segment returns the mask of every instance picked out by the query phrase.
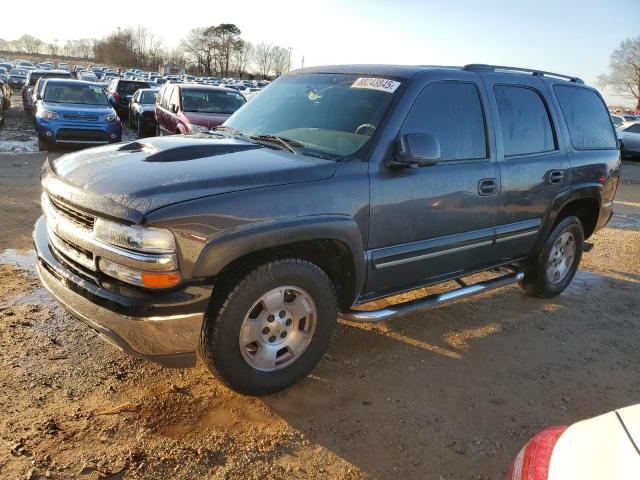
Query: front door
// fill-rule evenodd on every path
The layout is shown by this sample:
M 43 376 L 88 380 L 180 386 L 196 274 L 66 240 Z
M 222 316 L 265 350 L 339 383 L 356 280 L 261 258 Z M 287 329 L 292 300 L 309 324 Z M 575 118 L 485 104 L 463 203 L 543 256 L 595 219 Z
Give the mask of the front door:
M 420 93 L 405 120 L 398 135 L 426 132 L 436 137 L 440 144 L 442 159 L 435 165 L 419 168 L 400 168 L 388 165 L 384 160 L 371 168 L 371 215 L 368 256 L 369 268 L 367 283 L 367 296 L 374 297 L 400 290 L 406 290 L 465 272 L 492 263 L 499 180 L 498 168 L 492 151 L 493 135 L 489 133 L 485 116 L 487 101 L 482 83 L 473 81 L 452 80 L 429 83 Z
M 541 79 L 535 76 L 518 78 L 518 84 L 513 84 L 513 75 L 488 73 L 484 76 L 487 90 L 492 90 L 494 94 L 490 103 L 496 119 L 497 154 L 501 180 L 498 215 L 496 229 L 496 248 L 501 260 L 505 261 L 525 256 L 530 252 L 539 235 L 554 198 L 570 191 L 570 163 L 558 134 L 559 129 L 550 112 L 553 105 L 545 98 L 547 90 Z

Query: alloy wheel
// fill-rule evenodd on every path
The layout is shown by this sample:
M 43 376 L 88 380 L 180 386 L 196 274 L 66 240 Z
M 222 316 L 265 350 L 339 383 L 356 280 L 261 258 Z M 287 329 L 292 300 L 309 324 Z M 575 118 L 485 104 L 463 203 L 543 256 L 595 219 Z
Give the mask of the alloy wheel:
M 239 338 L 239 345 L 243 358 L 249 365 L 257 370 L 269 372 L 284 368 L 297 360 L 305 351 L 313 338 L 317 322 L 317 308 L 311 296 L 301 288 L 290 286 L 282 286 L 273 289 L 261 296 L 252 306 L 247 313 L 241 326 Z

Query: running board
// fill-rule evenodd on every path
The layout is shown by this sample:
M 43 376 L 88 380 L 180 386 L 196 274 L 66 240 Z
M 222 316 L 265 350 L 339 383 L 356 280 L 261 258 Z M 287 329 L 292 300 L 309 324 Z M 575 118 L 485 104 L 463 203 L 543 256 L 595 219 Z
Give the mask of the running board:
M 436 294 L 377 310 L 367 311 L 350 310 L 339 313 L 339 317 L 345 320 L 350 321 L 364 323 L 374 323 L 386 321 L 399 316 L 408 314 L 419 310 L 431 308 L 469 296 L 500 288 L 518 282 L 524 278 L 524 273 L 517 271 L 492 279 L 484 281 L 471 285 Z

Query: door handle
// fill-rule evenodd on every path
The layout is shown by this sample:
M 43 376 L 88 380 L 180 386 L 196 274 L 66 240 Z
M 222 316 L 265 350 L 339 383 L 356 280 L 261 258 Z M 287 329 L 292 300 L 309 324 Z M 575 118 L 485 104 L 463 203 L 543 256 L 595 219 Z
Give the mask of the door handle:
M 564 171 L 560 170 L 554 170 L 549 173 L 548 183 L 552 185 L 555 185 L 563 183 L 564 177 Z
M 478 186 L 478 194 L 481 196 L 485 196 L 494 195 L 497 191 L 497 183 L 496 179 L 492 178 L 484 179 L 479 181 Z

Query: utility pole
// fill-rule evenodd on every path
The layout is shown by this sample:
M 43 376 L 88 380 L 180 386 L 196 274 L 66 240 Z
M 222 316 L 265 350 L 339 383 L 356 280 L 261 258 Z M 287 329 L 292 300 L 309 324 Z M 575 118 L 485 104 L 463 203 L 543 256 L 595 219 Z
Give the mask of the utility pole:
M 292 47 L 288 47 L 288 58 L 287 71 L 290 71 L 291 69 L 291 57 Z
M 305 59 L 304 54 L 302 57 L 301 68 L 304 68 L 304 61 Z

